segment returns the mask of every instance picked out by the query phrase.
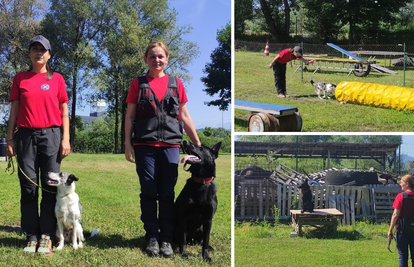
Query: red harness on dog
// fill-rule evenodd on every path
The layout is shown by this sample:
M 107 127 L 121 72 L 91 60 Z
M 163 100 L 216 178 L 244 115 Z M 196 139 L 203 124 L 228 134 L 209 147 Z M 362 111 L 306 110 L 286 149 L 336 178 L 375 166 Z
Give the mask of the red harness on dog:
M 192 177 L 193 181 L 198 182 L 196 183 L 200 183 L 204 185 L 205 184 L 211 183 L 213 181 L 213 177 L 206 178 L 202 178 Z

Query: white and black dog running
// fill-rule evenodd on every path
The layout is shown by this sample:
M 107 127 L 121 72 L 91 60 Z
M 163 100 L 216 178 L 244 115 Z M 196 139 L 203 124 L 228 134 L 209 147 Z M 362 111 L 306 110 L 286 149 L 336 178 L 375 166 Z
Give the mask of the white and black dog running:
M 333 95 L 335 94 L 336 84 L 329 83 L 323 82 L 317 82 L 315 83 L 312 78 L 312 76 L 311 75 L 310 82 L 314 87 L 315 88 L 315 92 L 318 96 L 321 99 L 326 98 L 330 99 L 329 95 Z M 321 97 L 321 95 L 323 92 L 323 97 Z
M 79 197 L 75 190 L 75 183 L 73 182 L 80 180 L 72 174 L 64 172 L 57 173 L 49 172 L 48 174 L 49 178 L 48 185 L 57 187 L 56 203 L 55 208 L 55 215 L 57 219 L 57 225 L 56 236 L 59 240 L 59 244 L 56 249 L 59 250 L 63 249 L 64 241 L 70 242 L 71 240 L 74 249 L 82 248 L 84 239 L 83 230 L 82 226 L 80 222 L 82 210 L 82 206 L 79 202 Z

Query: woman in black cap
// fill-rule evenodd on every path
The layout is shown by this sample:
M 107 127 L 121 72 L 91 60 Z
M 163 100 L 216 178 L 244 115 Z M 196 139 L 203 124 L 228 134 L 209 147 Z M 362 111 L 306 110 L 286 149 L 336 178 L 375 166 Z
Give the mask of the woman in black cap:
M 16 155 L 19 168 L 18 174 L 21 188 L 21 227 L 29 242 L 23 251 L 33 253 L 37 252 L 46 255 L 52 255 L 52 246 L 51 235 L 54 235 L 56 227 L 56 218 L 54 212 L 56 200 L 56 187 L 47 186 L 48 172 L 59 172 L 61 160 L 70 153 L 69 132 L 68 100 L 65 83 L 63 76 L 51 70 L 48 61 L 51 57 L 51 48 L 50 43 L 43 35 L 37 35 L 29 42 L 29 56 L 32 64 L 28 71 L 17 73 L 14 77 L 9 99 L 11 106 L 7 137 L 7 156 L 12 157 Z M 39 187 L 42 188 L 42 199 L 40 205 L 40 215 L 38 209 Z M 14 133 L 17 126 L 18 132 Z
M 286 97 L 286 64 L 292 60 L 297 59 L 302 60 L 305 64 L 314 63 L 316 60 L 307 60 L 302 57 L 302 50 L 300 46 L 296 46 L 293 48 L 288 48 L 283 50 L 278 54 L 275 57 L 272 61 L 268 66 L 269 68 L 273 67 L 273 71 L 274 75 L 275 85 L 277 89 L 278 97 L 282 98 Z

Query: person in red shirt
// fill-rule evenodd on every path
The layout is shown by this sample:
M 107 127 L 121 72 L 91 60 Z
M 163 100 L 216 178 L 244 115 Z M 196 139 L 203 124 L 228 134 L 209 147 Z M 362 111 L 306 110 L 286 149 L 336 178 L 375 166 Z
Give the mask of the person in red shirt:
M 388 233 L 388 239 L 392 238 L 394 226 L 397 226 L 396 235 L 397 246 L 399 254 L 399 266 L 402 267 L 408 266 L 408 258 L 409 252 L 408 248 L 410 248 L 410 251 L 412 266 L 414 266 L 414 237 L 410 237 L 405 235 L 399 231 L 400 222 L 399 219 L 414 215 L 414 177 L 411 175 L 405 175 L 401 178 L 400 185 L 402 190 L 407 194 L 405 199 L 403 193 L 399 193 L 396 197 L 393 204 L 394 211 L 391 218 L 390 225 Z
M 36 252 L 48 255 L 52 255 L 52 245 L 51 236 L 55 235 L 56 221 L 54 211 L 56 200 L 56 187 L 47 186 L 48 172 L 60 172 L 60 161 L 70 153 L 69 132 L 68 99 L 64 79 L 59 73 L 53 72 L 48 64 L 51 54 L 51 44 L 43 35 L 37 35 L 29 42 L 29 55 L 31 62 L 31 67 L 28 71 L 17 73 L 14 78 L 9 98 L 11 105 L 10 116 L 8 124 L 6 153 L 10 158 L 16 155 L 19 168 L 18 174 L 21 188 L 21 226 L 28 239 L 27 245 L 23 251 L 32 253 Z M 38 208 L 39 188 L 42 187 L 42 198 L 40 206 L 40 216 Z
M 146 75 L 135 79 L 131 82 L 127 98 L 127 109 L 125 121 L 125 156 L 128 161 L 136 164 L 136 170 L 139 177 L 141 188 L 140 200 L 141 212 L 141 218 L 146 232 L 145 237 L 147 242 L 146 253 L 151 256 L 160 254 L 167 258 L 173 256 L 172 244 L 173 240 L 173 229 L 174 189 L 178 176 L 179 153 L 182 136 L 184 130 L 194 144 L 201 145 L 191 117 L 186 106 L 187 98 L 184 87 L 180 79 L 168 76 L 164 71 L 169 59 L 169 52 L 167 46 L 161 42 L 153 42 L 147 46 L 144 57 L 144 61 L 148 67 L 148 71 Z
M 302 60 L 305 64 L 314 63 L 316 60 L 307 60 L 302 57 L 302 50 L 300 46 L 296 46 L 293 48 L 288 48 L 283 50 L 278 54 L 274 58 L 268 66 L 269 68 L 273 68 L 274 77 L 275 85 L 277 89 L 278 97 L 282 98 L 287 96 L 286 91 L 286 64 L 292 60 L 297 59 Z

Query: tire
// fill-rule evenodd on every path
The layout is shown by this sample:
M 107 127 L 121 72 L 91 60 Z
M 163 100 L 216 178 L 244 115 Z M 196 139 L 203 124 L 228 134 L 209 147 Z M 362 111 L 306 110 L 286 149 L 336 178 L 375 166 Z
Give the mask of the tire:
M 355 64 L 353 72 L 355 76 L 360 77 L 365 77 L 369 74 L 371 69 L 371 65 L 366 65 L 366 69 L 364 69 L 364 65 L 360 63 L 356 64 Z
M 326 173 L 325 180 L 325 184 L 328 185 L 341 185 L 353 182 L 355 181 L 355 185 L 357 186 L 361 186 L 367 184 L 377 184 L 378 182 L 378 177 L 376 173 L 374 172 L 351 171 L 349 171 L 351 170 L 342 170 L 338 171 L 329 171 Z

